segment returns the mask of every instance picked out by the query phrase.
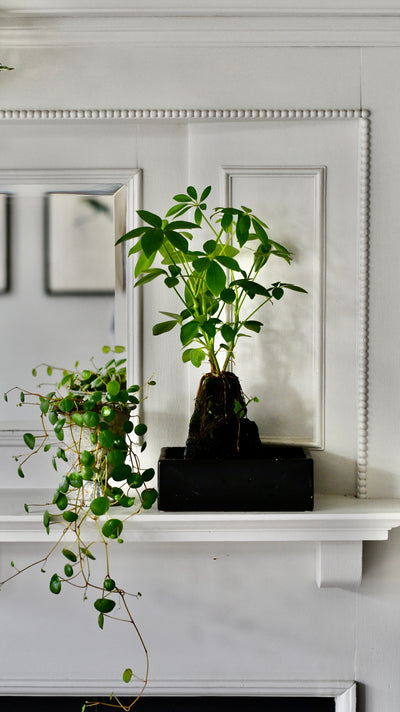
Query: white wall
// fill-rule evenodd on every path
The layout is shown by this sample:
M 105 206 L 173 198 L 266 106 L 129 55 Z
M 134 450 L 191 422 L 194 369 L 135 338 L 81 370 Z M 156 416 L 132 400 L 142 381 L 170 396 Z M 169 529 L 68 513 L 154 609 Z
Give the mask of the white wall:
M 372 112 L 372 191 L 370 293 L 369 497 L 400 496 L 398 436 L 400 401 L 397 397 L 399 334 L 396 328 L 398 308 L 398 187 L 399 39 L 399 2 L 386 3 L 384 13 L 373 3 L 357 2 L 352 16 L 329 14 L 328 3 L 320 4 L 319 12 L 294 15 L 289 1 L 280 8 L 289 15 L 271 12 L 268 2 L 240 4 L 241 17 L 161 17 L 167 3 L 152 4 L 155 15 L 128 21 L 112 17 L 67 19 L 20 15 L 9 10 L 35 10 L 35 2 L 4 3 L 1 61 L 16 67 L 14 72 L 0 73 L 0 109 L 113 108 L 194 108 L 353 109 L 362 106 Z M 150 651 L 152 679 L 289 680 L 357 680 L 360 684 L 360 712 L 394 711 L 400 707 L 399 662 L 399 534 L 395 531 L 388 542 L 365 545 L 364 581 L 358 591 L 317 590 L 313 581 L 312 550 L 306 545 L 167 545 L 141 545 L 118 565 L 126 571 L 127 583 L 143 593 L 136 613 Z M 29 574 L 29 582 L 16 581 L 2 591 L 2 692 L 14 681 L 50 681 L 100 679 L 115 680 L 126 660 L 108 665 L 99 651 L 106 635 L 69 599 L 62 601 L 49 597 L 42 579 Z M 1 168 L 46 168 L 64 166 L 143 168 L 144 196 L 152 196 L 163 210 L 171 193 L 187 185 L 187 156 L 182 154 L 183 125 L 171 125 L 166 143 L 164 125 L 119 123 L 113 145 L 103 138 L 104 126 L 86 127 L 66 121 L 62 129 L 67 155 L 57 143 L 58 125 L 13 121 L 1 123 L 0 142 Z M 165 339 L 162 350 L 147 333 L 144 340 L 144 372 L 156 371 L 158 399 L 147 411 L 154 434 L 154 452 L 170 438 L 183 439 L 189 374 L 176 360 L 173 340 Z M 57 625 L 65 604 L 73 610 L 78 645 L 74 649 L 71 629 L 63 635 L 58 655 L 52 653 L 42 631 Z M 37 546 L 1 546 L 1 578 L 10 559 L 27 560 L 36 555 Z M 2 487 L 14 486 L 10 447 L 2 449 Z M 145 323 L 156 320 L 155 291 L 144 302 Z M 337 475 L 336 483 L 342 492 L 354 492 L 353 474 Z M 321 469 L 318 482 L 329 492 L 328 470 Z M 22 317 L 15 313 L 12 326 L 13 340 Z M 0 298 L 0 309 L 7 309 L 12 295 Z M 28 330 L 23 339 L 24 348 L 35 340 Z M 133 9 L 136 3 L 126 1 L 114 9 Z M 3 354 L 10 344 L 3 330 Z M 51 10 L 62 8 L 63 2 L 52 3 Z M 302 3 L 300 9 L 313 10 L 310 4 Z M 237 7 L 233 2 L 224 4 L 225 9 Z M 167 388 L 175 377 L 175 391 Z M 361 12 L 376 9 L 378 16 Z M 176 422 L 169 413 L 179 412 Z M 124 654 L 130 642 L 123 640 Z

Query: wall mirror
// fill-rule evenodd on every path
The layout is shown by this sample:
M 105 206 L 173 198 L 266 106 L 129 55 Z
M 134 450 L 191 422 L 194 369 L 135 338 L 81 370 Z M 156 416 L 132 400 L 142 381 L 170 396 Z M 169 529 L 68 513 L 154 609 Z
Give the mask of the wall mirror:
M 13 254 L 13 289 L 7 296 L 7 307 L 0 311 L 1 330 L 7 335 L 7 346 L 2 355 L 2 393 L 15 385 L 34 390 L 40 380 L 31 375 L 32 368 L 43 363 L 70 369 L 78 359 L 84 368 L 90 357 L 104 358 L 101 349 L 104 344 L 120 343 L 126 346 L 128 311 L 126 304 L 125 245 L 115 247 L 115 240 L 129 229 L 133 214 L 135 179 L 129 171 L 50 171 L 40 170 L 0 176 L 12 192 L 13 228 L 11 239 Z M 14 443 L 26 429 L 35 430 L 38 423 L 26 421 L 26 411 L 2 400 L 0 406 L 0 439 L 3 444 Z M 8 278 L 5 268 L 7 263 L 6 238 L 1 234 L 0 255 L 0 287 L 6 287 Z M 0 197 L 0 224 L 4 227 L 7 202 L 6 196 Z M 42 380 L 49 380 L 44 367 Z

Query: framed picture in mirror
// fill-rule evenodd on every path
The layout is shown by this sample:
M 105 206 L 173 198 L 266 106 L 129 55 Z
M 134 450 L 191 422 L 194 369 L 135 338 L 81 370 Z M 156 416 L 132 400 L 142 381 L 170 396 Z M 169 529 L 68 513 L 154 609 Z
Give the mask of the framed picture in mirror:
M 45 198 L 45 288 L 47 293 L 53 295 L 109 295 L 114 293 L 115 289 L 116 257 L 115 250 L 115 226 L 117 218 L 115 207 L 117 194 L 77 193 L 48 193 Z

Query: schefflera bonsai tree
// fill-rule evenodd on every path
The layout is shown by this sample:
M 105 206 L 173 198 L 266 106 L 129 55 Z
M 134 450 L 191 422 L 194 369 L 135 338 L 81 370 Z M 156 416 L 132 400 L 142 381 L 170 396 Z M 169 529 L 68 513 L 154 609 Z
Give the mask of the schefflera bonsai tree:
M 173 197 L 174 203 L 163 218 L 155 213 L 144 210 L 136 211 L 145 225 L 132 230 L 120 238 L 116 244 L 133 239 L 137 241 L 127 254 L 138 254 L 135 269 L 135 286 L 144 285 L 158 278 L 162 278 L 167 289 L 174 290 L 180 310 L 175 313 L 161 311 L 168 319 L 153 325 L 153 335 L 160 335 L 178 326 L 183 350 L 181 358 L 199 368 L 207 359 L 210 370 L 201 379 L 189 428 L 185 451 L 185 458 L 232 457 L 256 453 L 261 447 L 257 426 L 247 418 L 247 406 L 250 401 L 243 395 L 239 379 L 230 369 L 239 339 L 259 333 L 264 325 L 255 317 L 265 304 L 281 301 L 286 289 L 301 292 L 307 291 L 296 285 L 278 281 L 266 286 L 261 277 L 271 258 L 281 259 L 290 264 L 293 257 L 287 248 L 269 237 L 268 226 L 247 207 L 219 207 L 209 210 L 206 203 L 211 191 L 210 185 L 199 194 L 192 185 L 186 191 Z M 205 236 L 203 243 L 193 235 L 200 230 Z M 191 212 L 192 221 L 181 218 Z
M 141 595 L 128 593 L 115 579 L 112 570 L 110 545 L 122 544 L 125 523 L 144 509 L 150 509 L 156 500 L 158 491 L 149 485 L 155 474 L 154 469 L 141 467 L 140 454 L 145 448 L 147 427 L 139 415 L 138 405 L 146 397 L 141 386 L 126 384 L 126 359 L 120 357 L 125 348 L 118 346 L 113 350 L 106 345 L 102 350 L 111 357 L 104 366 L 96 366 L 93 358 L 89 368 L 80 369 L 77 361 L 73 369 L 58 369 L 45 363 L 31 370 L 35 377 L 44 372 L 47 378 L 58 372 L 60 381 L 48 392 L 49 383 L 40 385 L 36 392 L 15 386 L 3 395 L 8 402 L 10 393 L 17 393 L 19 407 L 37 407 L 43 432 L 39 435 L 25 433 L 22 438 L 29 452 L 16 456 L 18 476 L 25 477 L 31 458 L 42 452 L 47 452 L 59 481 L 51 501 L 38 505 L 25 504 L 26 513 L 38 509 L 43 512 L 43 525 L 48 534 L 56 525 L 59 535 L 44 558 L 20 568 L 11 561 L 13 571 L 1 585 L 36 565 L 46 574 L 49 569 L 49 590 L 57 596 L 67 584 L 81 590 L 84 600 L 93 594 L 93 604 L 101 630 L 111 618 L 128 623 L 138 637 L 145 655 L 145 674 L 139 678 L 129 666 L 122 673 L 122 680 L 139 682 L 140 690 L 131 703 L 122 704 L 113 694 L 107 706 L 129 710 L 147 685 L 149 662 L 147 649 L 133 616 L 130 600 Z M 104 566 L 98 578 L 98 566 L 94 577 L 92 563 L 95 559 L 103 561 Z M 87 702 L 83 708 L 98 705 L 98 702 Z M 150 379 L 145 386 L 155 384 Z

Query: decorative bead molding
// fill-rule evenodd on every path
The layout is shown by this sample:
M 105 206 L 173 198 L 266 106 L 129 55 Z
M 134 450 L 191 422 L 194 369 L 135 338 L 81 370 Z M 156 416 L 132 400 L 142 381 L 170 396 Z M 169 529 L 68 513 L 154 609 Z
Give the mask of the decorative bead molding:
M 322 119 L 367 119 L 371 116 L 369 110 L 351 109 L 215 109 L 1 109 L 0 114 L 0 120 L 155 120 L 243 120 L 280 120 L 287 119 L 291 120 Z
M 368 323 L 369 311 L 369 253 L 370 231 L 370 154 L 371 128 L 370 111 L 365 109 L 167 109 L 0 109 L 0 121 L 83 121 L 103 120 L 154 121 L 267 121 L 359 120 L 359 298 L 358 321 L 358 346 L 357 359 L 358 363 L 357 446 L 357 496 L 361 498 L 367 497 L 368 433 L 368 355 L 369 333 Z M 134 189 L 138 197 L 140 192 L 140 182 Z

